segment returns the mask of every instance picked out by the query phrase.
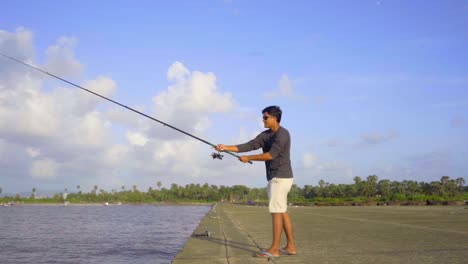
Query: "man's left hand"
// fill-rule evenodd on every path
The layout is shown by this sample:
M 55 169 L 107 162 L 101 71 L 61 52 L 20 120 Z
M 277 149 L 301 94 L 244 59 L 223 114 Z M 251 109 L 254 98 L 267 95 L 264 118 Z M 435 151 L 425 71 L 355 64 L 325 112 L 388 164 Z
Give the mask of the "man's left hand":
M 247 157 L 249 156 L 241 156 L 239 159 L 241 162 L 246 163 L 250 161 L 251 160 Z

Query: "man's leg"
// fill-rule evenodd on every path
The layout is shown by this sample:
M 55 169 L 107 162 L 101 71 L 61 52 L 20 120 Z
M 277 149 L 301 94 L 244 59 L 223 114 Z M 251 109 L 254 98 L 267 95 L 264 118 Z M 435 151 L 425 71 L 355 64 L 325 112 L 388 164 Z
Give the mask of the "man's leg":
M 273 238 L 272 245 L 268 251 L 274 255 L 279 255 L 279 250 L 281 239 L 282 232 L 283 228 L 283 220 L 282 213 L 272 213 L 272 218 Z
M 285 181 L 284 179 L 278 179 L 274 178 L 268 182 L 268 186 L 269 206 L 269 210 L 272 216 L 273 241 L 271 247 L 266 250 L 274 256 L 279 256 L 280 252 L 279 250 L 281 239 L 281 235 L 283 228 L 283 215 L 287 208 L 287 195 L 292 184 L 292 180 Z
M 286 211 L 286 213 L 282 214 L 282 220 L 283 228 L 285 232 L 287 239 L 287 244 L 285 248 L 284 249 L 290 253 L 292 254 L 296 254 L 295 242 L 294 239 L 292 223 L 290 219 L 289 215 Z
M 265 250 L 274 256 L 279 256 L 280 254 L 279 247 L 280 247 L 282 228 L 283 230 L 283 220 L 282 213 L 271 213 L 272 219 L 273 239 L 272 246 L 269 248 Z M 260 252 L 256 254 L 258 255 L 256 256 L 263 256 L 265 255 Z

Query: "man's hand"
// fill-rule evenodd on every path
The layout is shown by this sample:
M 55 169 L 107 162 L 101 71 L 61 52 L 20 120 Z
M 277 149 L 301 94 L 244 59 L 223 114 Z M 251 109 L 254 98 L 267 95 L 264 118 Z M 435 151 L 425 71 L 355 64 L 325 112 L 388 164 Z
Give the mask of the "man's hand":
M 250 161 L 249 157 L 247 156 L 241 156 L 239 159 L 241 162 L 246 163 Z
M 219 152 L 225 151 L 226 147 L 224 144 L 218 144 L 214 149 Z

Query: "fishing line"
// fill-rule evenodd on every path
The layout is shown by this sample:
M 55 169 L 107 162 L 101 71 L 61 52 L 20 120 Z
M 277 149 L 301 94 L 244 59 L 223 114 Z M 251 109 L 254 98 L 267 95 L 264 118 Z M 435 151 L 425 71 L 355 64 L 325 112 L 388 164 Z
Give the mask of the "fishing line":
M 4 57 L 21 64 L 43 73 L 66 83 L 106 100 L 127 109 L 145 117 L 150 119 L 179 132 L 198 140 L 215 148 L 216 148 L 216 145 L 196 136 L 162 121 L 150 116 L 132 108 L 106 97 L 102 95 L 87 89 L 74 83 L 53 74 L 36 67 L 29 64 L 7 55 L 0 53 Z M 222 159 L 223 155 L 219 153 L 212 153 L 213 159 Z M 237 158 L 241 157 L 229 151 L 223 151 L 226 153 Z M 251 165 L 252 163 L 250 160 L 249 162 Z

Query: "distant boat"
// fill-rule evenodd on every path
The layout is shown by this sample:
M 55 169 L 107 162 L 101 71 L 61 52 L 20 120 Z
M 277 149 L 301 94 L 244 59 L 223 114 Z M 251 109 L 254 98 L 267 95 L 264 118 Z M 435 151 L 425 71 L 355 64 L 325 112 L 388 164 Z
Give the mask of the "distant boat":
M 109 204 L 110 203 L 106 202 L 105 201 L 104 206 L 109 206 Z
M 117 205 L 122 205 L 122 203 L 120 202 L 118 202 Z
M 70 205 L 70 202 L 69 201 L 65 201 L 64 204 L 64 206 L 66 206 Z

